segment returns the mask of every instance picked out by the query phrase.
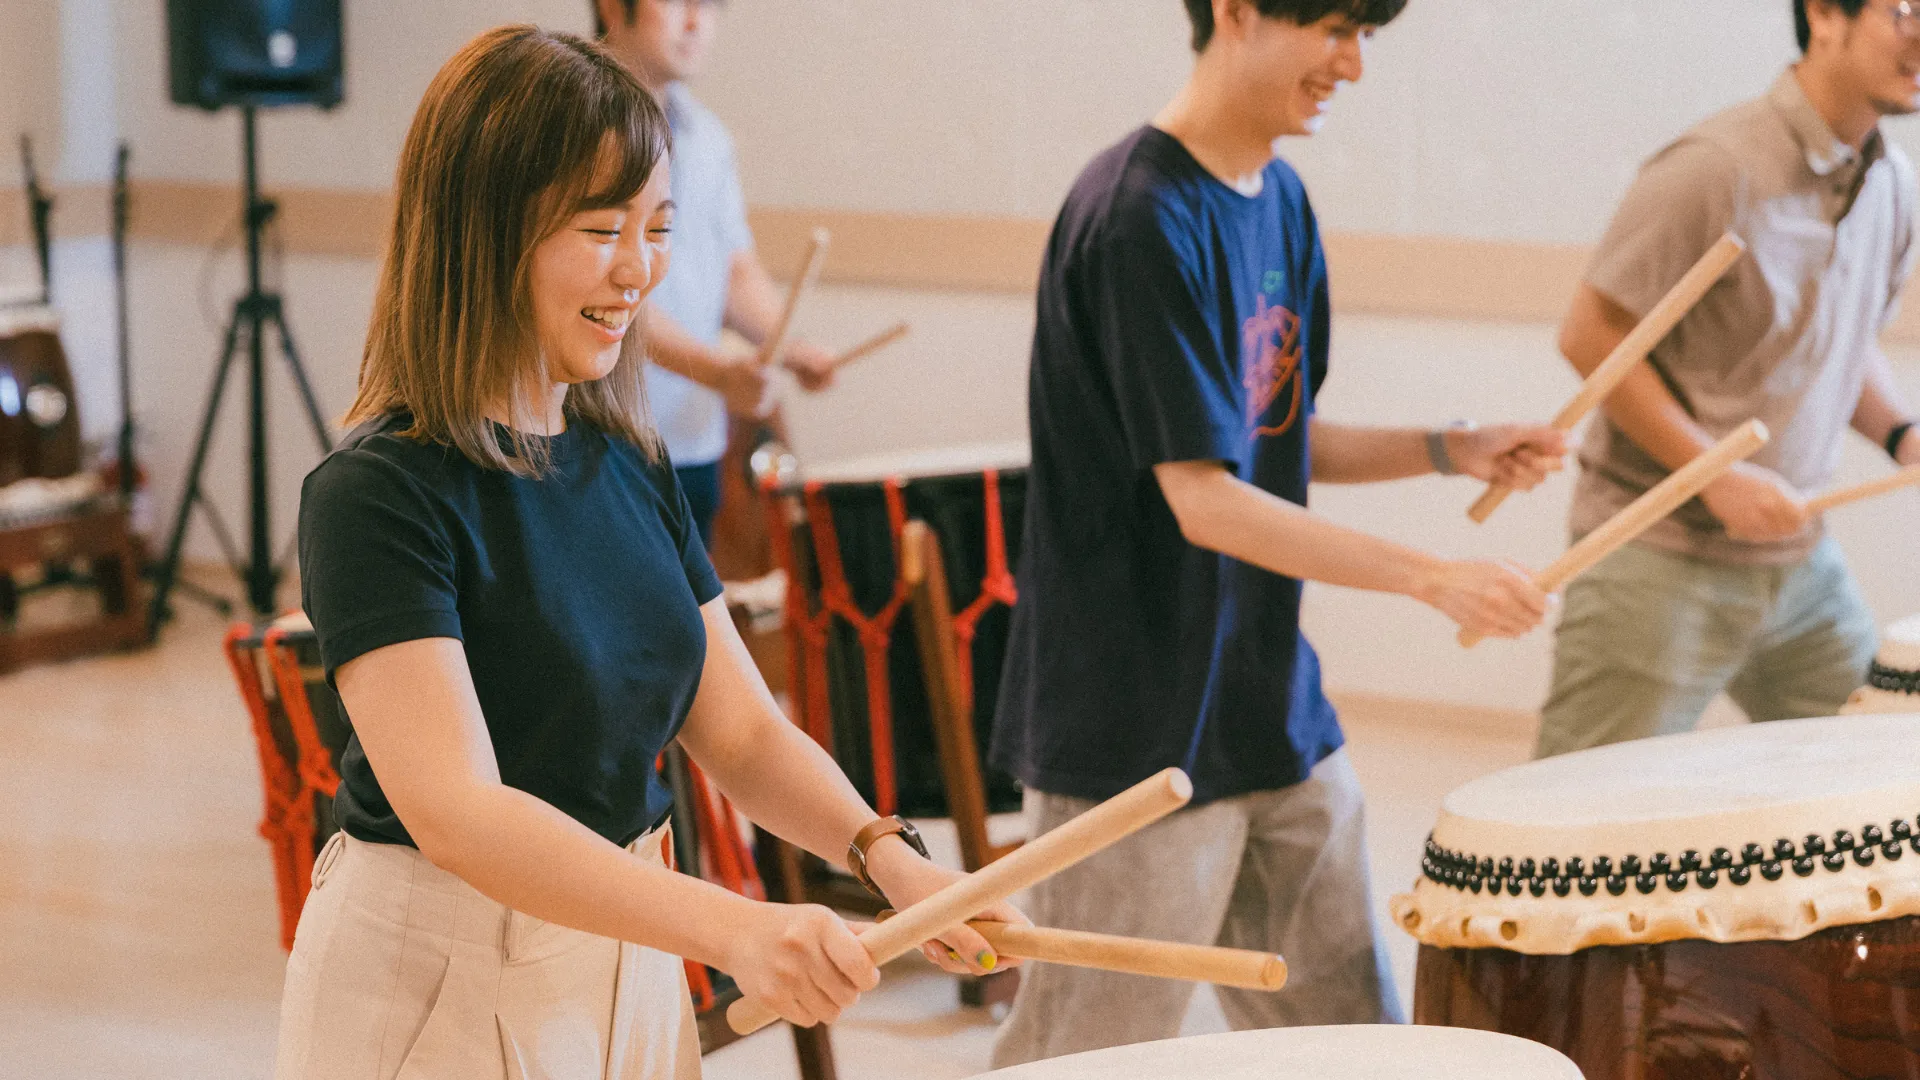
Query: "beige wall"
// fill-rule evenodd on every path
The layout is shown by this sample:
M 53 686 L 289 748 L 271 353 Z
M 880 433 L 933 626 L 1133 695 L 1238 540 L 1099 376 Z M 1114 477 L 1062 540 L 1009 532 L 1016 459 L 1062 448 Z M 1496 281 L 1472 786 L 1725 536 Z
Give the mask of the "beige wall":
M 1696 117 L 1759 91 L 1791 53 L 1784 3 L 1755 0 L 1421 0 L 1373 46 L 1368 79 L 1343 95 L 1323 136 L 1282 147 L 1306 176 L 1328 229 L 1366 237 L 1335 270 L 1374 281 L 1367 306 L 1437 310 L 1419 285 L 1434 272 L 1394 262 L 1452 249 L 1410 236 L 1539 244 L 1560 276 L 1595 237 L 1639 159 Z M 750 200 L 760 205 L 1019 221 L 1047 219 L 1083 161 L 1148 116 L 1180 82 L 1188 62 L 1177 0 L 970 0 L 958 4 L 889 0 L 731 0 L 715 66 L 697 89 L 736 132 Z M 902 317 L 917 327 L 909 341 L 849 371 L 835 394 L 792 402 L 797 447 L 811 460 L 1020 436 L 1024 430 L 1025 372 L 1032 304 L 1025 294 L 827 285 L 803 312 L 801 330 L 829 344 L 847 343 Z M 0 0 L 0 133 L 38 123 L 66 150 L 57 175 L 72 183 L 98 183 L 118 131 L 133 139 L 137 178 L 228 183 L 238 175 L 238 120 L 166 103 L 162 4 L 86 0 Z M 578 31 L 589 24 L 584 0 L 348 0 L 349 102 L 331 114 L 289 109 L 263 118 L 264 173 L 270 187 L 383 191 L 418 94 L 448 53 L 482 27 L 523 18 Z M 1514 306 L 1535 321 L 1479 327 L 1343 314 L 1324 406 L 1332 417 L 1382 423 L 1545 416 L 1571 388 L 1536 297 Z M 178 241 L 136 244 L 133 272 L 136 395 L 156 490 L 170 511 L 206 390 L 220 323 L 240 282 L 237 256 Z M 1536 705 L 1546 673 L 1547 638 L 1459 653 L 1439 619 L 1402 600 L 1314 588 L 1306 618 L 1336 686 L 1521 709 Z M 1315 491 L 1316 506 L 1338 520 L 1453 553 L 1499 552 L 1541 565 L 1562 548 L 1566 485 L 1509 505 L 1484 529 L 1464 521 L 1471 485 L 1427 480 L 1368 489 Z M 283 271 L 291 318 L 324 406 L 335 414 L 349 401 L 371 295 L 372 259 L 294 254 Z M 115 405 L 105 245 L 81 239 L 61 245 L 59 274 L 87 430 L 110 434 Z M 1850 510 L 1834 523 L 1884 617 L 1920 609 L 1920 587 L 1903 560 L 1920 512 L 1911 496 Z M 275 372 L 275 520 L 285 535 L 313 448 Z M 231 406 L 207 479 L 216 500 L 234 518 L 242 485 L 238 411 Z M 1849 449 L 1848 469 L 1862 477 L 1884 467 L 1864 445 Z M 1920 384 L 1920 358 L 1900 353 L 1902 379 Z M 0 275 L 20 264 L 18 248 L 0 251 Z M 13 179 L 11 152 L 0 154 L 0 188 Z M 1900 122 L 1894 137 L 1912 145 L 1917 125 Z M 214 553 L 202 527 L 195 552 Z

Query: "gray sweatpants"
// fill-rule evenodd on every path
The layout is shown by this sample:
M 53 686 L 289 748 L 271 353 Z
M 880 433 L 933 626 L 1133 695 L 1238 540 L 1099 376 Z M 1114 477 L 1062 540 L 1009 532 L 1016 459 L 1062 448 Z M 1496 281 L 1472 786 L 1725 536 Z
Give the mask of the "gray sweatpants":
M 1216 987 L 1223 1012 L 1234 1029 L 1405 1021 L 1371 913 L 1361 789 L 1344 749 L 1315 766 L 1308 780 L 1290 788 L 1241 796 L 1178 812 L 1033 888 L 1025 909 L 1036 925 L 1280 953 L 1290 965 L 1287 986 L 1277 993 Z M 1111 1046 L 1176 1037 L 1194 989 L 1190 983 L 1043 964 L 1025 966 L 1019 993 L 994 1049 L 993 1068 Z M 1045 833 L 1095 805 L 1087 800 L 1029 790 L 1024 799 L 1030 837 Z

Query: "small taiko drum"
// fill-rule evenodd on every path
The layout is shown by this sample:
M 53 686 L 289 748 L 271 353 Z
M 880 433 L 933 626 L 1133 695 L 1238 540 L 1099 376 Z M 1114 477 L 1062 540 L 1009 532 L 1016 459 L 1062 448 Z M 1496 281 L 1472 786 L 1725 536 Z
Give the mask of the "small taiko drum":
M 1492 1030 L 1536 1040 L 1567 1054 L 1591 1080 L 1807 1080 L 1920 1077 L 1920 716 L 1860 716 L 1775 722 L 1617 744 L 1526 764 L 1471 782 L 1446 797 L 1413 893 L 1393 899 L 1394 917 L 1420 941 L 1415 1000 L 1416 1022 Z
M 59 336 L 59 318 L 51 309 L 40 305 L 0 307 L 0 487 L 28 478 L 59 479 L 72 475 L 81 467 L 81 433 L 74 401 L 74 386 Z
M 1895 623 L 1884 631 L 1878 652 L 1866 675 L 1866 683 L 1854 692 L 1841 710 L 1843 714 L 1877 714 L 1920 713 L 1920 616 L 1911 616 Z
M 971 689 L 971 717 L 982 757 L 991 733 L 1015 592 L 1013 575 L 1024 518 L 1028 448 L 1023 443 L 982 445 L 868 458 L 805 468 L 803 482 L 773 492 L 770 524 L 776 561 L 788 573 L 787 629 L 794 643 L 793 684 L 798 721 L 829 749 L 862 793 L 884 814 L 937 817 L 948 814 L 927 687 L 907 605 L 909 590 L 900 560 L 902 529 L 911 519 L 925 520 L 938 538 L 953 611 L 963 680 Z M 1012 778 L 991 773 L 985 777 L 989 810 L 1017 811 L 1021 797 Z
M 1578 1069 L 1565 1056 L 1536 1043 L 1495 1033 L 1436 1027 L 1357 1025 L 1251 1030 L 1135 1044 L 1064 1056 L 980 1075 L 979 1080 L 1357 1080 L 1582 1080 Z

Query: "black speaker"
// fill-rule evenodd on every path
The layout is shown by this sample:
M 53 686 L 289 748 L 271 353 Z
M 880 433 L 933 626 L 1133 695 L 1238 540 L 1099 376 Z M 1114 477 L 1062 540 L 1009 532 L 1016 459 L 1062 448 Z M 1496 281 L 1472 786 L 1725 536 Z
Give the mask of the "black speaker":
M 167 0 L 171 99 L 176 103 L 214 110 L 225 106 L 338 105 L 343 97 L 343 40 L 341 0 Z

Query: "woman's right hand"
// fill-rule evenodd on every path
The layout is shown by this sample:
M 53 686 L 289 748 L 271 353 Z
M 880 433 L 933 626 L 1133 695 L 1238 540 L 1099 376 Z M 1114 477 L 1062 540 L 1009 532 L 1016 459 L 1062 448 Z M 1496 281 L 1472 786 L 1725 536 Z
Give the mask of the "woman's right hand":
M 880 980 L 878 969 L 847 923 L 822 905 L 755 904 L 755 916 L 744 933 L 734 936 L 725 968 L 745 994 L 766 1005 L 784 1019 L 801 1026 L 832 1022 L 865 991 L 873 989 Z
M 1524 568 L 1507 560 L 1464 560 L 1440 562 L 1424 575 L 1415 596 L 1454 620 L 1463 631 L 1480 636 L 1515 638 L 1529 633 L 1543 621 L 1552 603 L 1550 596 L 1539 589 Z

